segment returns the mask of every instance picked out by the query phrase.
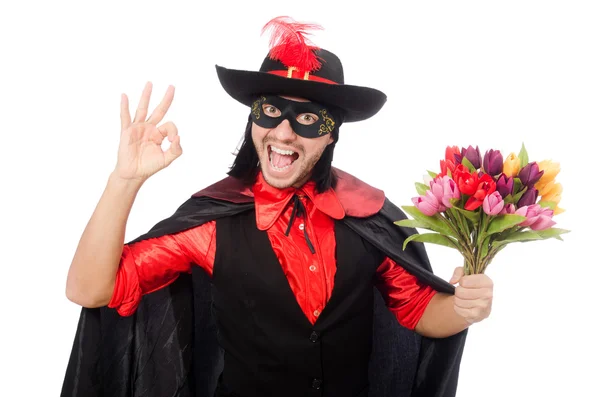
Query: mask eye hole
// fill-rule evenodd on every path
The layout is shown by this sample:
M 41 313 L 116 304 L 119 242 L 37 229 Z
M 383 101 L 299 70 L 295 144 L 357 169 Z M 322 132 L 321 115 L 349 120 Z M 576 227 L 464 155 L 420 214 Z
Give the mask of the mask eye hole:
M 300 124 L 307 125 L 311 125 L 317 122 L 319 119 L 317 115 L 312 113 L 303 113 L 297 116 L 297 120 Z
M 276 118 L 280 116 L 281 116 L 281 111 L 276 107 L 270 104 L 264 104 L 263 103 L 262 108 L 264 114 L 270 117 Z

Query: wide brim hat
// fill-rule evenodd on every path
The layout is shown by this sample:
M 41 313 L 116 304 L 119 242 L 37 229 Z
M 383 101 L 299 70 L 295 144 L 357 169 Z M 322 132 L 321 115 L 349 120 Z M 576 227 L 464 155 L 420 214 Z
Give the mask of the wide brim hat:
M 342 113 L 344 122 L 353 122 L 365 120 L 376 114 L 383 106 L 388 98 L 384 93 L 374 88 L 345 84 L 342 63 L 334 53 L 320 48 L 309 42 L 306 37 L 308 29 L 321 29 L 320 25 L 312 25 L 296 23 L 288 17 L 278 17 L 268 22 L 263 28 L 263 33 L 269 29 L 273 30 L 269 52 L 258 71 L 230 69 L 216 65 L 217 74 L 223 88 L 230 96 L 245 105 L 250 106 L 260 95 L 283 95 L 299 97 L 333 108 Z

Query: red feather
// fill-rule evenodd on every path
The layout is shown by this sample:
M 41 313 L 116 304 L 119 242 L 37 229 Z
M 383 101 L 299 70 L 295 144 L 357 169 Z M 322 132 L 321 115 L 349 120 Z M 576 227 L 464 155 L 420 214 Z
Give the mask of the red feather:
M 321 63 L 313 51 L 320 49 L 308 40 L 306 36 L 309 35 L 308 30 L 319 30 L 323 29 L 320 25 L 314 24 L 298 23 L 291 18 L 286 16 L 281 16 L 273 19 L 264 26 L 261 34 L 263 34 L 268 30 L 272 30 L 269 46 L 270 50 L 269 55 L 271 59 L 280 61 L 287 67 L 296 67 L 302 72 L 306 71 L 311 72 L 320 68 Z

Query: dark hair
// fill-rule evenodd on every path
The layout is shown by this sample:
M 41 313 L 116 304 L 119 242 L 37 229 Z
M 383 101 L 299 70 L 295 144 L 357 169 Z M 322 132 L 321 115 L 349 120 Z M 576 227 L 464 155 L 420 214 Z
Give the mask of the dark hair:
M 260 170 L 259 159 L 257 152 L 252 139 L 252 118 L 249 116 L 242 143 L 237 152 L 234 162 L 230 168 L 228 175 L 241 180 L 245 185 L 249 186 L 254 183 Z M 326 147 L 321 156 L 313 168 L 311 178 L 316 184 L 316 191 L 320 193 L 324 192 L 330 188 L 335 188 L 337 181 L 337 177 L 332 171 L 332 163 L 335 146 L 339 137 L 339 127 L 332 132 L 333 142 Z

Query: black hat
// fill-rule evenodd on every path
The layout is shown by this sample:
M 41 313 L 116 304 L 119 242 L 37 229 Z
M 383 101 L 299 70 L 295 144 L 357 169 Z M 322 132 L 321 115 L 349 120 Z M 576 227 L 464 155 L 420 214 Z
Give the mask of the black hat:
M 225 91 L 238 101 L 250 107 L 259 95 L 287 95 L 300 97 L 339 109 L 344 115 L 344 122 L 353 122 L 367 119 L 376 114 L 386 102 L 387 98 L 381 91 L 371 88 L 345 84 L 342 64 L 339 58 L 331 52 L 319 48 L 308 42 L 305 36 L 308 29 L 322 29 L 319 25 L 296 23 L 288 17 L 277 17 L 267 23 L 263 28 L 263 33 L 268 29 L 273 29 L 269 53 L 265 58 L 259 71 L 232 70 L 216 65 L 218 77 Z

